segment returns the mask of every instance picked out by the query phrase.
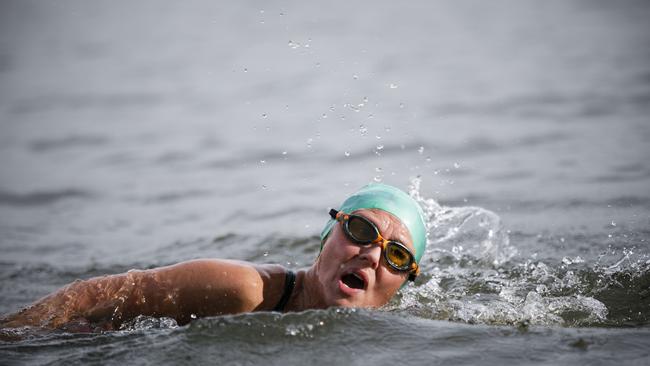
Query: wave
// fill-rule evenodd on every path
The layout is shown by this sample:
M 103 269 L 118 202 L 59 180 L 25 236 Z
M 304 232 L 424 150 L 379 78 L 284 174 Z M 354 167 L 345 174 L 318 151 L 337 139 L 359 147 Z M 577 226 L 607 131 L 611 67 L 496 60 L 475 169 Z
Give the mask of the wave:
M 17 206 L 35 206 L 48 205 L 62 200 L 73 199 L 86 199 L 91 198 L 95 195 L 88 191 L 70 188 L 68 189 L 57 190 L 26 193 L 17 193 L 4 191 L 0 191 L 0 205 Z
M 39 153 L 49 153 L 53 151 L 74 148 L 84 148 L 95 147 L 99 145 L 105 145 L 109 141 L 107 137 L 95 135 L 71 135 L 59 138 L 49 138 L 39 139 L 31 142 L 29 146 L 32 151 Z
M 539 260 L 536 253 L 526 257 L 520 255 L 517 246 L 510 241 L 510 236 L 497 214 L 479 207 L 447 207 L 439 205 L 435 200 L 421 197 L 419 193 L 420 180 L 415 179 L 410 192 L 424 208 L 430 233 L 426 259 L 422 264 L 424 274 L 415 284 L 404 289 L 398 301 L 391 303 L 392 308 L 403 310 L 432 319 L 443 319 L 470 323 L 581 326 L 616 326 L 645 325 L 650 323 L 650 262 L 647 255 L 628 248 L 606 250 L 594 261 L 587 261 L 579 256 L 563 256 L 555 247 L 551 259 Z

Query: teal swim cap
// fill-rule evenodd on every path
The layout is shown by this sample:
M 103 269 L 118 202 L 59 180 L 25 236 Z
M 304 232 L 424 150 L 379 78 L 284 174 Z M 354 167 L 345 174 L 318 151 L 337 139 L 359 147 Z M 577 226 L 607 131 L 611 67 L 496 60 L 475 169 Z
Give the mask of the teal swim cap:
M 362 188 L 344 201 L 339 210 L 349 214 L 360 209 L 380 209 L 392 214 L 400 220 L 409 230 L 415 250 L 415 260 L 419 263 L 424 253 L 426 246 L 426 231 L 423 211 L 417 202 L 411 197 L 400 189 L 386 184 L 378 183 L 370 183 Z M 336 221 L 331 218 L 326 224 L 320 235 L 321 239 L 321 251 L 326 237 L 327 237 Z

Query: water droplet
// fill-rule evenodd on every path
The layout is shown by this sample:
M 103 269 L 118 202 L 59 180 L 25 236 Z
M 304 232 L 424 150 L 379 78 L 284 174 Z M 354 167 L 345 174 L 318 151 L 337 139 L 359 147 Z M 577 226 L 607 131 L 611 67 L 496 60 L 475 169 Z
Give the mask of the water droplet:
M 392 83 L 389 85 L 390 89 L 395 89 L 399 87 L 396 85 L 396 84 Z
M 262 164 L 262 165 L 266 163 L 266 161 L 264 160 L 260 160 L 260 164 Z
M 584 258 L 583 260 L 580 256 L 576 256 L 573 260 L 574 263 L 584 263 Z
M 378 150 L 382 150 L 384 147 L 384 145 L 380 145 L 382 144 L 376 146 L 377 151 Z
M 269 252 L 267 251 L 263 253 L 263 256 L 266 257 L 269 255 Z
M 389 127 L 385 127 L 385 132 L 390 132 L 391 130 L 391 128 Z
M 611 226 L 616 227 L 616 223 L 613 221 L 611 221 Z
M 264 191 L 265 190 L 268 188 L 266 185 L 262 185 L 261 187 Z
M 197 319 L 197 315 L 192 313 L 191 315 L 190 313 L 190 318 L 193 319 Z
M 261 113 L 261 118 L 264 119 L 265 119 L 269 116 L 265 113 L 263 113 L 262 115 Z
M 361 135 L 365 137 L 368 131 L 368 129 L 364 126 L 366 125 L 361 124 L 359 127 L 359 131 L 361 134 Z
M 400 109 L 403 109 L 405 107 L 404 103 L 400 103 L 399 106 Z
M 420 146 L 418 149 L 418 153 L 421 154 L 423 154 L 424 150 L 424 146 Z
M 327 118 L 327 114 L 323 113 L 321 116 L 322 119 L 326 119 Z
M 358 78 L 358 75 L 355 74 L 352 76 L 354 80 L 358 80 L 359 76 Z
M 247 73 L 248 71 L 247 67 L 246 69 L 245 67 L 243 70 L 244 73 Z
M 377 135 L 375 136 L 377 140 L 381 140 L 383 138 L 379 135 Z
M 350 152 L 349 151 L 345 151 L 344 154 L 347 158 L 348 157 L 350 156 Z
M 454 162 L 454 164 L 453 164 L 455 169 L 459 169 L 461 166 L 458 162 Z
M 431 160 L 432 160 L 430 156 L 427 156 L 425 159 L 426 162 L 431 162 Z
M 376 176 L 372 179 L 376 182 L 378 182 L 378 183 L 382 181 L 382 178 L 380 176 Z
M 286 155 L 289 153 L 287 151 L 283 151 L 282 154 L 282 155 Z
M 382 172 L 383 169 L 380 167 L 376 167 L 375 170 L 377 172 Z

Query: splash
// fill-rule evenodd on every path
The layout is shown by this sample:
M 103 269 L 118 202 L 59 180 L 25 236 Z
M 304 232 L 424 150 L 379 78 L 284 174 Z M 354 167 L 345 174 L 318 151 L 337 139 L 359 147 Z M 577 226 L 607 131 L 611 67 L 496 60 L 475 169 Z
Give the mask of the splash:
M 445 207 L 440 205 L 432 198 L 425 198 L 420 195 L 421 178 L 412 178 L 409 188 L 409 194 L 422 206 L 425 216 L 426 226 L 428 234 L 427 257 L 435 256 L 439 253 L 451 254 L 455 260 L 460 259 L 464 253 L 475 253 L 482 262 L 496 266 L 501 266 L 517 254 L 516 248 L 510 245 L 508 233 L 504 228 L 498 215 L 488 210 L 478 207 Z
M 421 206 L 425 214 L 428 233 L 428 248 L 421 264 L 423 273 L 415 284 L 404 288 L 396 300 L 389 305 L 388 309 L 403 310 L 426 318 L 486 324 L 586 326 L 616 326 L 647 323 L 650 318 L 650 265 L 643 259 L 634 261 L 631 250 L 623 251 L 622 257 L 613 261 L 602 261 L 603 255 L 593 262 L 578 256 L 560 256 L 555 260 L 537 260 L 535 256 L 524 258 L 510 241 L 510 234 L 497 214 L 480 207 L 444 207 L 431 198 L 422 197 L 420 190 L 421 180 L 416 178 L 411 181 L 409 193 Z
M 172 318 L 166 317 L 162 317 L 158 318 L 150 316 L 139 315 L 129 321 L 122 324 L 119 329 L 122 332 L 129 332 L 146 330 L 153 329 L 171 329 L 178 328 L 177 322 Z

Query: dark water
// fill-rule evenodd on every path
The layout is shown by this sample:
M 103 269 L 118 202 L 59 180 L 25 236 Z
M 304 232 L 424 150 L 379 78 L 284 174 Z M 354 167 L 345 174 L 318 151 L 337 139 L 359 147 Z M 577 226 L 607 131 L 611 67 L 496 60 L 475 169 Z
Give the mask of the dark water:
M 90 336 L 74 334 L 48 335 L 12 346 L 10 351 L 3 349 L 9 361 L 29 359 L 38 363 L 56 358 L 58 362 L 96 363 L 101 364 L 163 363 L 168 364 L 266 364 L 277 365 L 305 363 L 328 364 L 388 364 L 405 362 L 420 364 L 502 364 L 507 361 L 522 364 L 611 364 L 619 362 L 644 364 L 648 357 L 647 338 L 650 334 L 648 329 L 550 328 L 521 329 L 502 326 L 471 325 L 406 316 L 399 313 L 333 309 L 284 315 L 263 313 L 197 320 L 186 327 L 170 329 L 153 320 L 143 321 L 129 331 Z
M 164 2 L 4 1 L 0 3 L 0 314 L 11 312 L 75 279 L 169 264 L 192 258 L 218 257 L 282 264 L 293 269 L 310 265 L 318 252 L 318 234 L 330 208 L 369 181 L 384 181 L 412 191 L 427 210 L 431 235 L 421 277 L 381 310 L 334 309 L 283 315 L 264 313 L 202 319 L 180 328 L 167 319 L 140 318 L 118 332 L 102 334 L 47 333 L 23 329 L 1 332 L 0 364 L 171 364 L 390 364 L 407 361 L 416 364 L 648 364 L 650 357 L 650 51 L 650 4 L 646 1 L 569 1 L 329 2 L 315 5 L 302 2 Z

